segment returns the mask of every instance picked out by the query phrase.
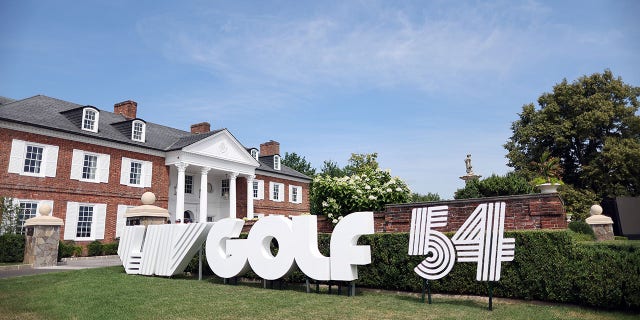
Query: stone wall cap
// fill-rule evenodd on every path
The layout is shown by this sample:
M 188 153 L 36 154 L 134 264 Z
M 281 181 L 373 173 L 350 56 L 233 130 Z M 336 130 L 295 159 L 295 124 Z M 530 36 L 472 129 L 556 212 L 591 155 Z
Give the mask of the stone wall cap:
M 25 226 L 61 226 L 64 224 L 62 219 L 56 217 L 40 215 L 36 217 L 28 219 L 25 222 Z
M 589 217 L 585 220 L 587 224 L 591 225 L 606 224 L 613 224 L 613 220 L 609 217 L 604 215 L 598 214 Z
M 133 217 L 160 217 L 169 218 L 170 216 L 168 210 L 163 208 L 152 205 L 142 205 L 137 207 L 127 209 L 125 215 L 126 218 Z

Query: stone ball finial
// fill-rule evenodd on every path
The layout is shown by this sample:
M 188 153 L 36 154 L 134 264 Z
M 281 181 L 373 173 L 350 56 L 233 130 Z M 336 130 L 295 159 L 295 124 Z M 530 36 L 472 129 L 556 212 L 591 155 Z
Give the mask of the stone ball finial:
M 156 197 L 154 193 L 150 192 L 146 192 L 142 195 L 141 199 L 141 203 L 142 201 L 143 205 L 152 205 L 155 203 L 156 199 Z
M 596 205 L 591 206 L 590 211 L 590 215 L 592 216 L 597 215 L 601 215 L 603 211 L 603 208 L 599 205 L 596 204 Z
M 42 216 L 49 216 L 52 210 L 51 206 L 48 204 L 42 204 L 38 210 L 39 214 Z

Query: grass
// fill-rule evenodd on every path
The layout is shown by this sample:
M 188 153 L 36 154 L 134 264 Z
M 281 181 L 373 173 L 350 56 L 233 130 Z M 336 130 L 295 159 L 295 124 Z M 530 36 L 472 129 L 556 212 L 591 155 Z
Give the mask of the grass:
M 610 312 L 563 305 L 546 304 L 500 299 L 494 299 L 494 311 L 487 311 L 487 298 L 436 296 L 432 305 L 421 303 L 419 297 L 415 295 L 365 291 L 354 297 L 320 294 L 306 294 L 301 286 L 289 285 L 283 290 L 264 289 L 258 284 L 223 285 L 216 279 L 199 281 L 188 278 L 167 279 L 163 278 L 125 275 L 122 267 L 109 267 L 20 277 L 0 280 L 0 319 L 246 319 L 421 319 L 637 319 L 639 315 Z

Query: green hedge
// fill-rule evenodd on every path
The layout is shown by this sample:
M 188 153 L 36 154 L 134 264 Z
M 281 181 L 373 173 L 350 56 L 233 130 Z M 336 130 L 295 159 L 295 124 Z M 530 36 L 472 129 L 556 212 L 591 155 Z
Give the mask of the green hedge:
M 635 311 L 640 309 L 640 246 L 637 242 L 613 241 L 605 243 L 585 242 L 574 242 L 571 231 L 514 231 L 505 233 L 505 237 L 516 239 L 516 250 L 514 261 L 503 263 L 502 268 L 501 280 L 494 284 L 494 295 L 499 297 L 571 303 L 603 308 Z M 425 257 L 407 255 L 409 233 L 383 233 L 360 237 L 358 244 L 371 246 L 372 264 L 358 267 L 359 278 L 357 282 L 358 286 L 374 288 L 420 292 L 422 287 L 422 279 L 412 271 Z M 431 282 L 432 292 L 488 296 L 487 283 L 476 281 L 476 263 L 456 263 L 452 271 L 442 279 Z M 328 255 L 330 236 L 326 234 L 318 234 L 318 247 L 323 254 Z M 286 281 L 303 282 L 305 278 L 299 270 L 283 279 Z
M 24 259 L 25 236 L 21 234 L 4 234 L 0 236 L 0 262 L 22 262 Z

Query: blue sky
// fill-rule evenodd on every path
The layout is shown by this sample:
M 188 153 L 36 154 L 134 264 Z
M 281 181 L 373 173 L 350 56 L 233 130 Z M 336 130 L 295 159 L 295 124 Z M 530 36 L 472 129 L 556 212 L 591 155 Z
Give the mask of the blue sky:
M 344 165 L 351 153 L 378 152 L 380 165 L 406 181 L 414 192 L 435 192 L 448 199 L 464 184 L 458 177 L 465 173 L 464 157 L 471 152 L 475 172 L 484 176 L 509 172 L 503 146 L 511 134 L 510 127 L 524 104 L 535 102 L 543 92 L 550 92 L 555 83 L 610 69 L 627 83 L 640 86 L 640 1 L 358 1 L 14 1 L 0 0 L 0 96 L 20 99 L 40 94 L 111 111 L 114 103 L 130 99 L 138 102 L 138 116 L 148 121 L 188 130 L 191 124 L 208 120 L 214 128 L 227 128 L 246 146 L 255 146 L 272 139 L 281 142 L 281 152 L 297 152 L 319 169 L 325 159 Z

